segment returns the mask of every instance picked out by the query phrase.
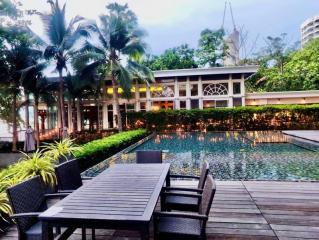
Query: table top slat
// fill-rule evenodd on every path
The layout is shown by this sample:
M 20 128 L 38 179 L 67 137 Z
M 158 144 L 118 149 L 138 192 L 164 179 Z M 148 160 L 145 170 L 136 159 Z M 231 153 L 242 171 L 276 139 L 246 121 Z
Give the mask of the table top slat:
M 150 221 L 152 214 L 154 210 L 167 175 L 169 171 L 169 164 L 117 164 L 107 169 L 99 175 L 41 214 L 39 218 L 43 221 L 54 223 L 62 222 L 65 223 L 74 221 L 81 222 L 85 225 L 85 221 L 89 224 L 92 220 L 99 223 L 110 223 L 113 221 L 126 222 L 145 223 Z

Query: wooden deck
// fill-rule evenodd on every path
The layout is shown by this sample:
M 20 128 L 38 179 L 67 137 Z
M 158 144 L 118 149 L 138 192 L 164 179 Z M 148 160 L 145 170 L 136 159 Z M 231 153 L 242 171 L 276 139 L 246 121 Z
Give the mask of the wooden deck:
M 290 239 L 294 240 L 301 239 L 319 239 L 319 183 L 303 182 L 260 182 L 250 181 L 246 182 L 234 181 L 221 181 L 217 183 L 217 193 L 213 203 L 209 221 L 207 227 L 207 239 L 211 240 L 216 239 L 234 239 L 245 240 L 258 239 L 269 240 L 276 239 L 285 240 Z M 109 230 L 97 230 L 97 235 L 96 239 L 117 240 L 135 240 L 140 239 L 138 232 L 119 231 Z M 12 240 L 17 238 L 17 233 L 14 227 L 4 235 L 0 239 Z M 194 182 L 179 181 L 181 182 L 173 182 L 174 185 L 185 186 L 189 186 L 194 185 Z M 76 231 L 70 239 L 76 240 L 81 239 L 80 231 Z M 91 239 L 89 233 L 87 239 Z

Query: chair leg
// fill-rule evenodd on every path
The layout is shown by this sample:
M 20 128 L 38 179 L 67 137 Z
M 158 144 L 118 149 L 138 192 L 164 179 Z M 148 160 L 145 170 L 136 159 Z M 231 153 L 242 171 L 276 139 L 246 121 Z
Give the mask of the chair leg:
M 95 240 L 95 229 L 92 229 L 92 240 Z
M 56 234 L 59 235 L 61 234 L 61 228 L 60 227 L 56 227 Z
M 159 240 L 159 238 L 157 228 L 157 224 L 156 217 L 153 217 L 153 224 L 154 228 L 153 226 L 154 230 L 153 228 L 154 236 L 154 240 Z
M 86 229 L 84 228 L 82 228 L 82 240 L 86 240 Z

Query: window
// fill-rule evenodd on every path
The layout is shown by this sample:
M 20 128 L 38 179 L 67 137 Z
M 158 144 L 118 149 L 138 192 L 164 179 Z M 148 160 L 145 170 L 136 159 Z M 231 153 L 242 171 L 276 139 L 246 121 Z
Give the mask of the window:
M 140 102 L 140 111 L 146 111 L 146 102 Z
M 233 94 L 241 94 L 241 83 L 239 82 L 234 82 L 233 85 Z
M 199 107 L 199 100 L 197 99 L 193 99 L 195 100 L 191 100 L 191 109 L 198 109 Z
M 186 93 L 187 95 L 186 90 L 186 85 L 179 85 L 179 96 L 182 97 L 186 97 Z
M 186 109 L 186 101 L 180 101 L 180 109 Z
M 223 108 L 228 107 L 228 101 L 226 100 L 217 100 L 216 103 L 216 108 Z
M 203 107 L 204 109 L 209 108 L 215 108 L 215 101 L 213 100 L 207 100 L 203 101 Z
M 234 107 L 238 107 L 242 106 L 242 98 L 233 98 L 233 105 Z
M 198 96 L 198 84 L 192 84 L 191 87 L 191 96 Z
M 209 96 L 224 95 L 228 95 L 228 84 L 226 83 L 223 83 L 219 84 L 204 84 L 203 87 L 203 92 L 204 96 Z
M 151 97 L 153 98 L 170 97 L 174 97 L 175 94 L 174 89 L 174 85 L 163 85 L 161 86 L 157 86 L 151 87 Z
M 135 110 L 135 105 L 133 104 L 127 104 L 126 107 L 126 111 L 129 112 L 134 112 Z

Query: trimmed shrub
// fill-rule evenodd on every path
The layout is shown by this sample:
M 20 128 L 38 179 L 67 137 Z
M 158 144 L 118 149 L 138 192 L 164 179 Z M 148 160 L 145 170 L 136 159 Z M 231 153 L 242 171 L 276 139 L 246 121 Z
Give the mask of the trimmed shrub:
M 118 133 L 105 138 L 92 141 L 81 146 L 81 149 L 74 153 L 75 157 L 79 159 L 79 165 L 82 172 L 111 156 L 124 149 L 147 135 L 148 131 L 144 129 L 139 129 L 125 132 Z
M 197 109 L 191 110 L 179 110 L 140 112 L 127 112 L 128 128 L 138 128 L 142 127 L 151 130 L 161 131 L 181 129 L 186 131 L 199 130 L 215 131 L 234 130 L 278 130 L 301 129 L 319 129 L 319 104 L 311 105 L 273 105 L 250 107 L 226 108 L 207 109 L 201 110 Z

